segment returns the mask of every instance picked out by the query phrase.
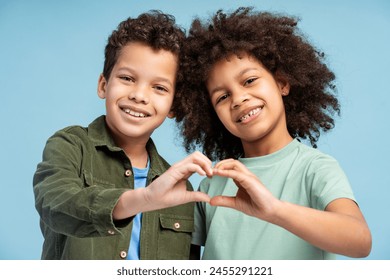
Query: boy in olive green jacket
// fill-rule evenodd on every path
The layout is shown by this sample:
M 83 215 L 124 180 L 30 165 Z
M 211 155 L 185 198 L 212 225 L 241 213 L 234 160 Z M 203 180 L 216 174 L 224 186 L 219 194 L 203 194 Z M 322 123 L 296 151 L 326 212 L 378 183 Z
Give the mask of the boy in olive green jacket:
M 143 14 L 134 19 L 130 18 L 122 22 L 109 38 L 105 51 L 104 68 L 98 82 L 98 96 L 106 101 L 106 115 L 99 117 L 87 127 L 74 126 L 58 131 L 48 140 L 43 153 L 43 160 L 38 166 L 33 180 L 36 208 L 41 218 L 40 222 L 44 239 L 42 259 L 189 259 L 193 219 L 194 201 L 210 201 L 206 194 L 193 191 L 186 179 L 194 173 L 211 176 L 211 161 L 201 154 L 194 153 L 171 167 L 158 153 L 150 137 L 154 130 L 168 117 L 173 117 L 172 105 L 178 76 L 178 58 L 184 36 L 183 32 L 175 23 L 173 17 L 157 11 Z M 191 252 L 191 256 L 195 257 L 200 252 Z

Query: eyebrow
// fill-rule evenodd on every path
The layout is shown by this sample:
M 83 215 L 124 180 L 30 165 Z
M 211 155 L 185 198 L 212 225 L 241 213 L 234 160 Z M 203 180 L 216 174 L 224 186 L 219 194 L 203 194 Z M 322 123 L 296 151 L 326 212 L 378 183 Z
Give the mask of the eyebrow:
M 165 82 L 167 83 L 172 87 L 174 86 L 170 80 L 168 78 L 162 77 L 161 77 L 158 76 L 153 79 L 154 80 Z M 122 67 L 118 68 L 118 71 L 122 71 L 123 70 L 131 72 L 137 72 L 134 69 L 127 66 Z
M 174 87 L 174 86 L 170 80 L 166 78 L 162 77 L 157 77 L 154 79 L 161 82 L 165 82 L 171 86 L 169 87 Z
M 215 88 L 211 91 L 209 95 L 211 96 L 215 94 L 217 92 L 224 89 L 222 88 L 224 87 L 217 87 Z
M 235 78 L 237 78 L 241 76 L 250 71 L 254 70 L 258 71 L 258 69 L 254 67 L 250 68 L 247 68 L 241 71 L 237 74 Z

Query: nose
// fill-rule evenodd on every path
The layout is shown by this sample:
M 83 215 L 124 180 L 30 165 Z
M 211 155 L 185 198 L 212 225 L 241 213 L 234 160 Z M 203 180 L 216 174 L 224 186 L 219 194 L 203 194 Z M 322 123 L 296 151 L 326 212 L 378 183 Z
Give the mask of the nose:
M 135 87 L 134 86 L 131 90 L 128 96 L 129 99 L 137 103 L 149 104 L 149 95 L 148 88 L 145 86 L 140 86 L 142 85 Z
M 250 100 L 249 95 L 246 94 L 246 93 L 239 91 L 234 92 L 236 93 L 232 93 L 232 100 L 231 107 L 232 109 L 236 109 L 240 107 L 243 104 L 248 101 Z

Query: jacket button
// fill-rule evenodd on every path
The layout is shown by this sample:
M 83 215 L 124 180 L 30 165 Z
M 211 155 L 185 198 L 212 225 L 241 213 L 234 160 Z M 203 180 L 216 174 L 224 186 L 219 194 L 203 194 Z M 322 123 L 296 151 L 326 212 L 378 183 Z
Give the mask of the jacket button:
M 127 252 L 125 251 L 121 251 L 120 253 L 120 257 L 123 259 L 125 259 L 127 256 Z
M 108 230 L 108 234 L 113 235 L 115 234 L 114 230 Z
M 125 176 L 128 177 L 132 175 L 132 171 L 129 169 L 125 171 Z
M 176 222 L 175 224 L 174 222 L 174 227 L 175 229 L 179 229 L 181 227 L 180 223 Z

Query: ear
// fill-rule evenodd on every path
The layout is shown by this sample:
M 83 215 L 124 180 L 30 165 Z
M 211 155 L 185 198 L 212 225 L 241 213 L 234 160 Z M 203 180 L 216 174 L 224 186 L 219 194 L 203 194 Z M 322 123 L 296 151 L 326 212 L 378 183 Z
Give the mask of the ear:
M 100 74 L 98 81 L 97 93 L 98 95 L 101 99 L 105 99 L 106 95 L 106 88 L 107 82 L 103 75 L 104 74 Z
M 285 85 L 279 85 L 279 88 L 280 86 L 282 96 L 285 96 L 289 95 L 290 89 L 290 84 L 288 83 L 283 84 Z
M 170 111 L 169 112 L 167 116 L 168 118 L 173 119 L 175 116 L 174 112 L 172 110 Z
M 278 74 L 276 76 L 277 83 L 280 90 L 282 96 L 287 96 L 289 94 L 290 90 L 290 84 L 288 82 L 282 75 Z

